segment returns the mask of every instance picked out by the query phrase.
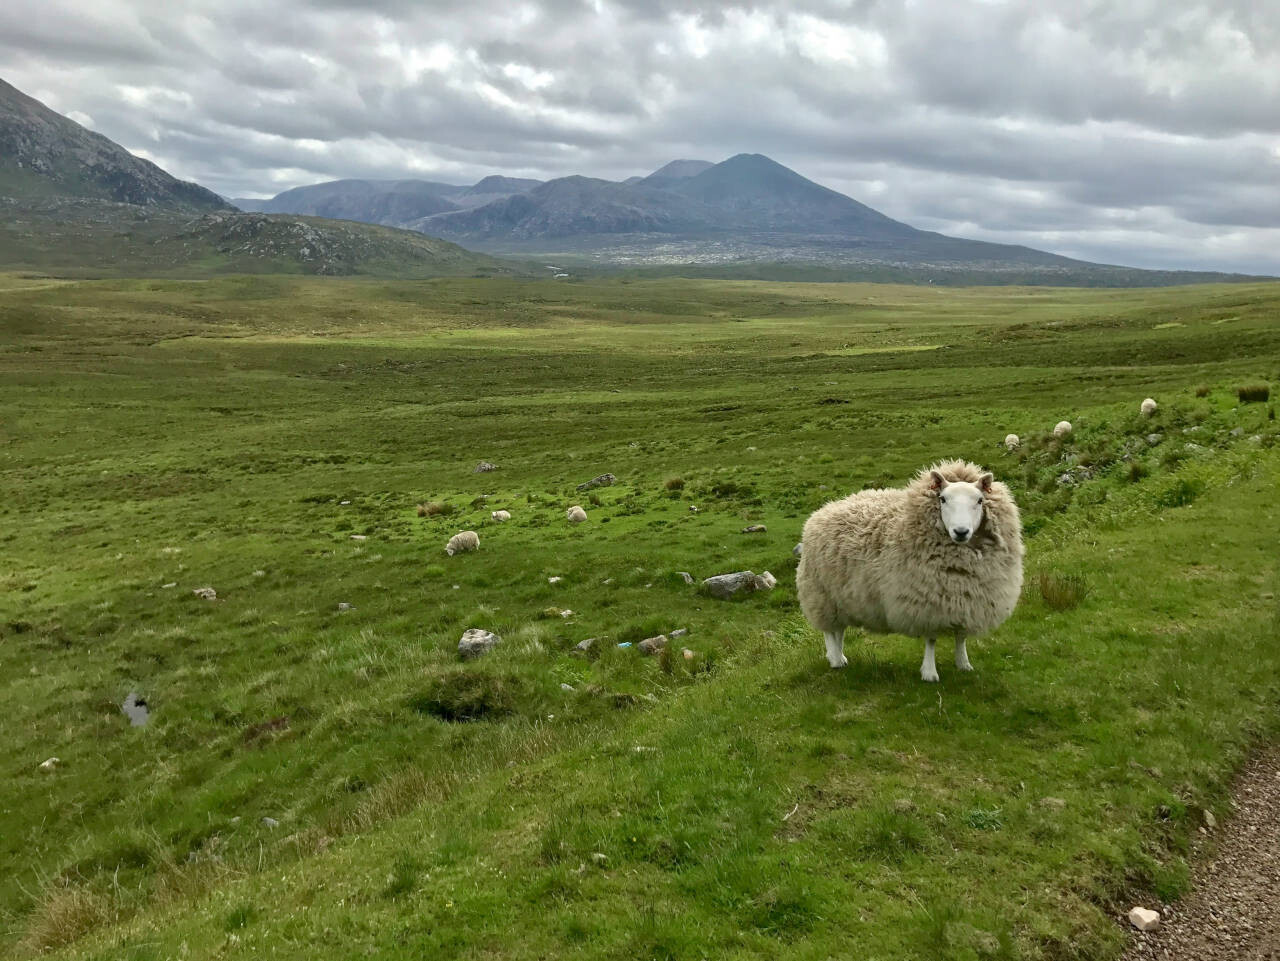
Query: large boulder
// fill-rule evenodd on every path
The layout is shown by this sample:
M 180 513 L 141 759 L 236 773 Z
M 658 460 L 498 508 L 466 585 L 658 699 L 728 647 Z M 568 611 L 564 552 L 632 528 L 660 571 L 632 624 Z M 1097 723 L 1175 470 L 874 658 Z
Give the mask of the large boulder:
M 588 481 L 578 485 L 576 489 L 582 491 L 602 486 L 612 486 L 616 481 L 616 477 L 611 473 L 605 473 L 595 477 Z
M 702 588 L 710 595 L 718 599 L 728 599 L 739 594 L 773 589 L 777 582 L 773 575 L 767 571 L 759 575 L 748 570 L 709 577 L 702 582 Z

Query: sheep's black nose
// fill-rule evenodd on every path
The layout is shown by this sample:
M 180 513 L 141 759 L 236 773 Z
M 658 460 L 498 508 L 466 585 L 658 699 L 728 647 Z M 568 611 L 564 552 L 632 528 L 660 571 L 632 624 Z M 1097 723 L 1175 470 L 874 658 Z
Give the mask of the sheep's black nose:
M 963 542 L 969 538 L 970 530 L 966 528 L 957 528 L 953 530 L 953 538 L 958 542 Z

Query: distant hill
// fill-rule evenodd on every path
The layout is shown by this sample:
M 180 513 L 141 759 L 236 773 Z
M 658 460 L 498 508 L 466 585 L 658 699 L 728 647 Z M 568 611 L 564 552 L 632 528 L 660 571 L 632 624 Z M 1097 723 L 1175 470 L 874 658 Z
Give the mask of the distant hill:
M 470 186 L 411 179 L 382 181 L 374 180 L 338 180 L 293 188 L 266 200 L 247 200 L 235 204 L 243 210 L 271 213 L 289 213 L 374 223 L 390 226 L 406 226 L 434 214 L 481 206 L 540 186 L 541 181 L 492 175 Z
M 190 212 L 231 209 L 230 205 L 214 193 L 196 184 L 178 180 L 154 164 L 135 156 L 102 135 L 89 130 L 0 80 L 0 196 L 22 200 L 47 201 L 59 198 L 93 199 L 158 209 Z
M 635 182 L 654 187 L 670 187 L 680 180 L 684 180 L 697 175 L 713 167 L 712 163 L 707 161 L 682 159 L 672 161 L 643 178 L 633 178 Z
M 516 267 L 420 233 L 334 219 L 241 212 L 206 188 L 181 181 L 0 81 L 0 266 L 73 272 L 198 275 L 221 272 L 277 272 L 330 274 L 374 274 L 412 277 L 512 273 Z M 412 181 L 366 191 L 389 217 L 410 217 L 459 208 Z M 341 214 L 341 191 L 328 210 Z M 309 201 L 321 206 L 325 199 L 312 190 Z M 436 185 L 462 193 L 468 188 Z
M 845 195 L 818 184 L 761 154 L 739 154 L 715 165 L 695 160 L 675 160 L 643 178 L 615 182 L 575 176 L 552 180 L 524 193 L 471 209 L 432 214 L 409 225 L 414 228 L 494 253 L 556 257 L 575 266 L 760 279 L 889 280 L 928 283 L 995 283 L 1097 285 L 1139 285 L 1241 280 L 1242 276 L 1208 272 L 1151 271 L 1085 262 L 1027 247 L 963 239 L 913 228 Z

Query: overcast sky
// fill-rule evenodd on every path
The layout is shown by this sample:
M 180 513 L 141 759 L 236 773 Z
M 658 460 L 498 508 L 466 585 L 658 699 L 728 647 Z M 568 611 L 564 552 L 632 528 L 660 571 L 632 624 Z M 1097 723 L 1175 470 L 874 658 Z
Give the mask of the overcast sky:
M 676 157 L 720 160 L 739 152 L 760 152 L 912 225 L 971 238 L 1021 243 L 1086 259 L 1149 266 L 1280 272 L 1280 1 L 906 0 L 819 0 L 743 6 L 658 0 L 469 0 L 465 3 L 311 0 L 6 0 L 0 4 L 0 66 L 10 83 L 177 174 L 229 196 L 265 196 L 296 185 L 345 177 L 418 177 L 466 184 L 490 173 L 546 178 L 577 173 L 613 179 L 645 173 Z

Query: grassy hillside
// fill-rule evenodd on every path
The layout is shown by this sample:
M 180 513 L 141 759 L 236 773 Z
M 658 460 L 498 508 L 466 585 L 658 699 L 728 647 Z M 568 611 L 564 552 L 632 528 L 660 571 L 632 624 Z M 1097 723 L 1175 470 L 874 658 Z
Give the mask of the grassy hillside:
M 365 275 L 410 278 L 509 275 L 526 269 L 417 232 L 360 223 L 298 216 L 219 212 L 198 217 L 148 209 L 136 205 L 62 199 L 42 204 L 0 200 L 0 265 L 9 270 L 53 271 L 71 277 L 135 276 L 204 277 L 231 274 Z
M 1280 286 L 1264 285 L 1125 291 L 974 289 L 654 280 L 562 284 L 506 279 L 415 282 L 268 276 L 192 281 L 75 281 L 0 276 L 0 398 L 4 411 L 0 671 L 7 722 L 0 728 L 0 954 L 68 958 L 273 957 L 656 958 L 1110 958 L 1124 937 L 1110 910 L 1128 895 L 1168 898 L 1180 892 L 1206 807 L 1225 817 L 1224 784 L 1252 743 L 1273 736 L 1280 697 L 1280 569 L 1271 522 L 1280 481 L 1274 402 L 1238 403 L 1237 386 L 1280 380 Z M 977 672 L 920 684 L 918 641 L 849 638 L 850 669 L 833 674 L 795 606 L 793 547 L 807 513 L 838 493 L 903 479 L 943 455 L 979 459 L 1012 485 L 1027 521 L 1028 587 L 1012 620 L 969 650 Z M 726 604 L 702 596 L 682 579 L 747 568 L 777 574 L 778 589 Z M 468 626 L 504 636 L 493 655 L 461 665 L 455 646 Z M 686 627 L 668 659 L 616 645 Z M 447 558 L 443 542 L 462 528 L 480 532 L 480 552 Z M 132 728 L 119 705 L 131 691 L 149 701 L 151 722 Z M 619 483 L 587 493 L 574 486 L 607 470 Z M 1065 444 L 1046 433 L 1063 416 L 1077 427 Z M 1028 440 L 1016 455 L 997 445 L 1011 429 Z M 591 520 L 571 529 L 563 510 L 578 502 Z M 1162 404 L 1151 421 L 1136 416 L 1146 395 Z M 570 653 L 586 637 L 601 638 L 587 658 Z

